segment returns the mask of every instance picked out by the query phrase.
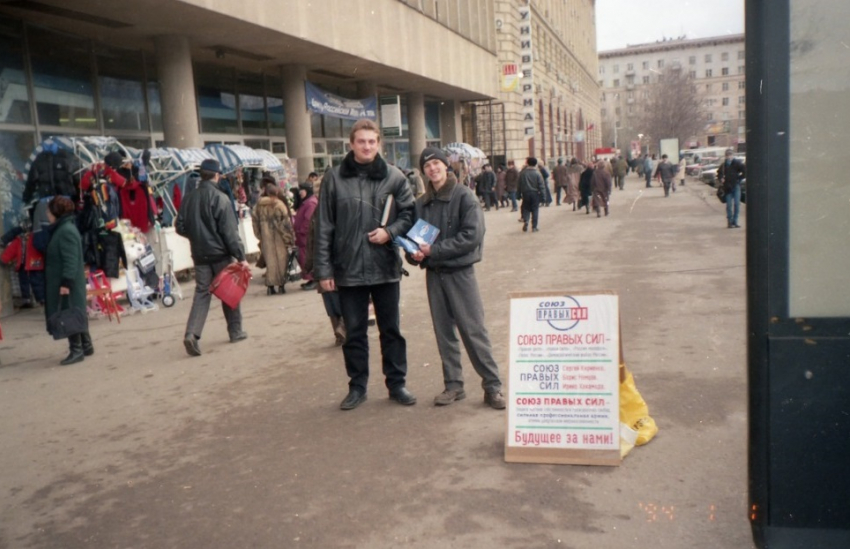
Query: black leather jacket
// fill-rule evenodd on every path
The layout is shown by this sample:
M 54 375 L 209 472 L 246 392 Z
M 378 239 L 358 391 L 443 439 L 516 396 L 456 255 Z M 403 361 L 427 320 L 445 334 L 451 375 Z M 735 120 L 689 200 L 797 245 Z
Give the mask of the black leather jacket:
M 351 151 L 340 165 L 325 173 L 321 186 L 314 249 L 314 276 L 318 279 L 334 279 L 337 286 L 363 286 L 397 282 L 401 275 L 401 260 L 398 250 L 390 243 L 378 245 L 369 242 L 368 233 L 379 227 L 388 196 L 393 196 L 393 203 L 386 229 L 392 238 L 405 234 L 412 226 L 414 199 L 407 179 L 401 171 L 387 164 L 379 155 L 367 166 L 357 165 Z
M 226 195 L 210 180 L 200 181 L 198 188 L 187 194 L 182 201 L 175 225 L 176 233 L 190 240 L 192 258 L 195 264 L 211 264 L 232 257 L 240 261 L 245 260 L 244 250 L 239 235 L 237 221 L 230 202 Z

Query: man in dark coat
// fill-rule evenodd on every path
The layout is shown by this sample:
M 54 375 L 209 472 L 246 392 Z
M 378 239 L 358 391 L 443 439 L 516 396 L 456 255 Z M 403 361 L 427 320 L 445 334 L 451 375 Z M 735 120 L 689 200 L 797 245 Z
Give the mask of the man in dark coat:
M 592 203 L 593 209 L 597 212 L 597 217 L 601 217 L 601 213 L 604 208 L 605 216 L 609 215 L 609 205 L 610 194 L 612 190 L 612 177 L 605 168 L 605 164 L 603 160 L 599 160 L 596 165 L 591 181 Z
M 510 199 L 512 206 L 511 212 L 515 212 L 518 210 L 517 199 L 518 182 L 519 178 L 519 172 L 516 167 L 514 160 L 508 161 L 508 167 L 505 176 L 505 191 Z
M 527 232 L 528 228 L 529 216 L 531 217 L 532 225 L 532 232 L 538 232 L 538 219 L 540 203 L 545 199 L 546 185 L 542 176 L 537 168 L 538 162 L 535 157 L 528 157 L 526 161 L 526 165 L 520 173 L 518 186 L 522 199 L 522 208 L 523 232 Z
M 460 349 L 456 329 L 460 335 L 471 363 L 481 378 L 485 404 L 495 409 L 505 409 L 506 403 L 501 391 L 502 386 L 488 333 L 484 323 L 484 309 L 473 265 L 481 260 L 485 228 L 480 206 L 472 193 L 447 172 L 448 159 L 440 149 L 428 147 L 420 155 L 421 168 L 429 181 L 425 195 L 416 201 L 416 216 L 441 230 L 436 240 L 432 245 L 420 244 L 420 250 L 410 255 L 412 260 L 427 270 L 426 277 L 427 292 L 435 335 L 442 362 L 445 390 L 434 398 L 435 405 L 444 406 L 465 398 Z
M 566 193 L 569 182 L 568 168 L 564 164 L 564 158 L 559 158 L 557 162 L 557 166 L 554 168 L 552 173 L 554 181 L 556 198 L 556 205 L 561 206 L 561 195 L 562 189 L 566 195 Z
M 211 302 L 209 287 L 215 277 L 235 259 L 248 267 L 231 203 L 227 196 L 218 186 L 221 176 L 221 169 L 217 160 L 207 159 L 202 162 L 199 170 L 201 181 L 196 189 L 183 199 L 175 224 L 176 233 L 189 239 L 194 264 L 196 285 L 191 309 L 184 337 L 184 345 L 188 354 L 192 356 L 201 356 L 199 343 Z M 246 339 L 247 335 L 242 329 L 241 307 L 231 308 L 222 301 L 222 306 L 231 343 Z
M 725 153 L 725 158 L 718 168 L 717 173 L 718 185 L 722 185 L 726 194 L 727 228 L 741 228 L 738 224 L 738 219 L 740 207 L 741 193 L 741 182 L 746 176 L 746 167 L 742 161 L 734 157 L 734 151 L 728 148 Z
M 495 192 L 497 181 L 495 174 L 492 170 L 492 166 L 489 164 L 484 164 L 481 176 L 481 193 L 484 199 L 485 209 L 488 212 L 494 204 L 497 211 L 499 209 L 499 205 L 496 199 Z
M 406 342 L 400 331 L 400 296 L 401 258 L 392 244 L 393 238 L 406 234 L 411 227 L 414 211 L 414 201 L 408 180 L 400 170 L 387 164 L 378 153 L 380 146 L 380 129 L 374 121 L 363 119 L 354 124 L 350 133 L 351 150 L 340 165 L 325 173 L 317 211 L 319 216 L 314 247 L 314 276 L 323 292 L 338 291 L 347 335 L 343 348 L 346 369 L 349 379 L 349 393 L 339 405 L 344 410 L 354 409 L 366 400 L 369 373 L 368 312 L 370 298 L 373 303 L 380 336 L 383 369 L 390 398 L 403 405 L 415 405 L 416 399 L 406 388 L 407 361 Z

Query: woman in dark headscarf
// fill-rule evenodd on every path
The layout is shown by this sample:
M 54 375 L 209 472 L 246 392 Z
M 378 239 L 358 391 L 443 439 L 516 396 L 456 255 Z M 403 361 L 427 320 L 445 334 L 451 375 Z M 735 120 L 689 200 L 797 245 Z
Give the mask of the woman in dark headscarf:
M 87 292 L 83 258 L 81 237 L 75 224 L 75 205 L 68 197 L 56 196 L 48 203 L 48 218 L 51 223 L 49 228 L 50 238 L 45 255 L 45 312 L 46 318 L 61 310 L 76 308 L 86 311 Z M 70 353 L 60 364 L 69 365 L 83 361 L 85 356 L 91 356 L 94 352 L 93 344 L 86 325 L 86 331 L 68 337 Z

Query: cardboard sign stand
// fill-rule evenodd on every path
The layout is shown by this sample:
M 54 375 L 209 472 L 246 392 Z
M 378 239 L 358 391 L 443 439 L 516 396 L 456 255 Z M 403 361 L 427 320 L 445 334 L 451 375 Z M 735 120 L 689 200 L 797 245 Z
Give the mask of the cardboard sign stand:
M 620 466 L 619 385 L 624 374 L 617 293 L 610 291 L 584 292 L 513 292 L 508 294 L 511 300 L 507 422 L 505 445 L 505 462 L 616 466 Z

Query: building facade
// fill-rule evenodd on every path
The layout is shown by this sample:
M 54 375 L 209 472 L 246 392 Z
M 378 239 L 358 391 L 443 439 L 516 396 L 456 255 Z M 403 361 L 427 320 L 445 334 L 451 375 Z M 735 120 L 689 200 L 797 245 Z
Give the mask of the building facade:
M 495 100 L 484 102 L 471 102 L 464 105 L 464 134 L 497 164 L 512 159 L 523 163 L 525 156 L 534 156 L 551 165 L 560 157 L 588 158 L 601 142 L 599 88 L 596 78 L 597 64 L 595 17 L 595 1 L 588 0 L 496 0 L 495 12 L 499 89 Z
M 679 38 L 644 44 L 599 53 L 598 81 L 601 88 L 601 113 L 605 143 L 608 147 L 613 144 L 625 152 L 634 143 L 639 143 L 641 134 L 641 117 L 650 87 L 658 82 L 659 76 L 667 69 L 681 70 L 689 77 L 692 92 L 696 94 L 701 104 L 703 121 L 701 131 L 679 146 L 686 148 L 713 146 L 735 147 L 746 142 L 745 46 L 744 34 L 699 39 Z M 654 150 L 657 144 L 642 143 Z
M 41 2 L 0 3 L 0 207 L 5 213 L 19 208 L 26 159 L 42 140 L 51 136 L 111 136 L 136 149 L 160 146 L 183 148 L 201 147 L 211 143 L 240 144 L 269 150 L 296 159 L 301 180 L 312 170 L 339 162 L 348 150 L 348 133 L 353 121 L 308 109 L 307 83 L 343 98 L 399 99 L 399 130 L 384 137 L 384 155 L 399 166 L 417 165 L 418 153 L 427 145 L 461 141 L 461 104 L 496 97 L 498 90 L 494 0 L 471 0 L 460 3 L 447 0 L 306 1 L 244 0 L 240 2 L 212 2 L 200 0 L 139 0 L 107 13 L 101 0 L 45 0 Z

